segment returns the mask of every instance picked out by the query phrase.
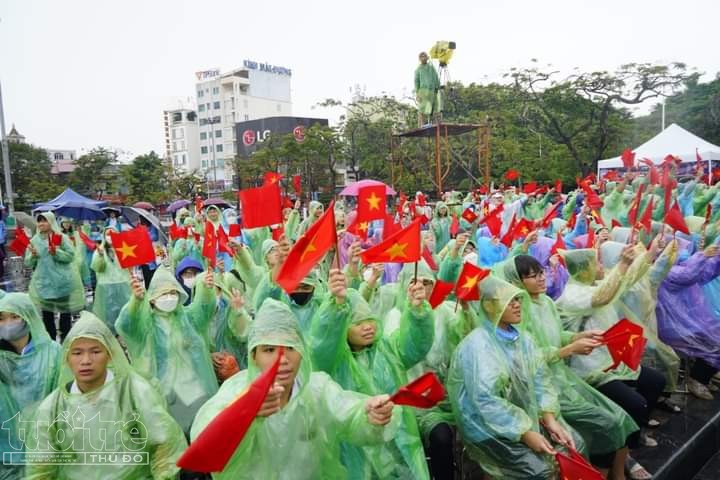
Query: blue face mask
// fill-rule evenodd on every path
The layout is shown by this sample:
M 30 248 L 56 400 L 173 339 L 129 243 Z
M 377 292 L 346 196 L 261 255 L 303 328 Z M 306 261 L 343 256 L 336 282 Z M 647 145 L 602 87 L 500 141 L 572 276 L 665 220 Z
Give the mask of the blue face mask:
M 14 320 L 16 321 L 6 322 L 0 325 L 0 338 L 7 341 L 14 341 L 18 340 L 23 337 L 29 333 L 29 325 L 23 320 Z
M 499 339 L 514 342 L 519 338 L 519 334 L 518 330 L 511 325 L 509 325 L 507 330 L 500 328 L 496 328 L 496 334 Z

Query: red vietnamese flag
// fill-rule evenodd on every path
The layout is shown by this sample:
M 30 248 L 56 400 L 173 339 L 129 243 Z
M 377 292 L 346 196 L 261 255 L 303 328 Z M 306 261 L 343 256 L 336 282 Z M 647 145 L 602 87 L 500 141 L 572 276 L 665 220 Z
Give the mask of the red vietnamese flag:
M 553 244 L 551 248 L 550 253 L 551 256 L 557 254 L 559 249 L 560 250 L 565 250 L 567 249 L 566 245 L 562 236 L 558 231 L 556 234 L 556 240 L 554 244 Z
M 416 199 L 418 206 L 424 207 L 426 204 L 426 199 L 425 195 L 421 192 L 416 195 Z
M 650 234 L 652 229 L 652 215 L 654 207 L 653 203 L 653 198 L 651 197 L 642 216 L 638 223 L 641 226 L 645 229 L 646 233 Z
M 632 150 L 628 149 L 625 149 L 622 154 L 621 157 L 623 164 L 624 168 L 629 170 L 633 168 L 634 166 L 635 154 Z
M 440 280 L 436 280 L 431 294 L 428 301 L 434 311 L 447 297 L 454 287 L 454 284 L 451 282 L 447 282 Z
M 513 212 L 513 216 L 506 232 L 501 239 L 500 242 L 504 245 L 509 249 L 512 247 L 512 243 L 514 239 L 514 237 L 516 226 L 516 214 Z
M 279 226 L 275 228 L 271 228 L 271 236 L 273 240 L 278 241 L 279 241 L 284 234 L 285 233 L 284 228 L 283 226 Z
M 464 220 L 471 224 L 478 218 L 478 215 L 474 213 L 473 209 L 468 208 L 463 211 L 463 212 L 461 216 Z
M 513 234 L 513 238 L 516 239 L 524 238 L 535 229 L 535 223 L 523 217 L 516 225 Z
M 173 222 L 169 229 L 169 235 L 171 240 L 182 239 L 187 238 L 188 234 L 188 229 L 183 227 L 179 227 Z
M 283 177 L 282 175 L 276 172 L 266 172 L 263 177 L 264 185 L 275 184 L 280 182 L 280 181 Z
M 535 193 L 538 188 L 536 182 L 532 181 L 527 183 L 523 186 L 523 193 L 530 195 L 531 194 Z
M 218 250 L 233 256 L 235 252 L 233 250 L 229 245 L 229 241 L 228 236 L 225 232 L 221 224 L 216 231 L 217 241 Z
M 468 301 L 479 300 L 480 297 L 478 285 L 482 280 L 490 274 L 490 270 L 481 268 L 470 263 L 464 263 L 463 267 L 455 287 L 455 294 L 458 299 Z
M 604 475 L 593 467 L 578 453 L 570 448 L 569 456 L 560 452 L 556 453 L 555 457 L 559 467 L 560 478 L 563 480 L 605 480 Z
M 196 196 L 195 201 L 195 208 L 196 214 L 197 214 L 201 213 L 203 208 L 204 208 L 204 203 L 202 197 L 198 196 Z
M 660 178 L 659 173 L 654 163 L 650 159 L 644 158 L 639 161 L 648 166 L 649 184 L 652 185 L 656 185 L 660 183 Z
M 383 223 L 383 229 L 382 233 L 383 235 L 383 240 L 387 240 L 391 236 L 403 229 L 402 228 L 401 224 L 395 222 L 394 217 L 387 215 Z M 427 218 L 423 216 L 420 218 Z M 422 225 L 423 222 L 420 220 Z
M 705 216 L 704 225 L 706 225 L 710 222 L 712 214 L 712 204 L 710 203 L 708 203 L 706 207 L 706 211 Z
M 292 178 L 292 184 L 295 191 L 299 197 L 302 193 L 302 189 L 301 176 L 299 175 L 294 175 Z
M 242 204 L 243 214 L 242 222 L 245 229 L 255 228 L 269 226 L 283 223 L 280 189 L 278 183 L 272 183 L 260 187 L 247 189 L 239 191 L 239 199 Z
M 280 286 L 288 293 L 292 292 L 315 266 L 337 242 L 337 238 L 333 200 L 323 214 L 306 232 L 295 244 L 282 265 L 275 281 Z
M 614 170 L 609 170 L 603 177 L 604 180 L 611 181 L 616 181 L 618 178 L 618 173 Z
M 666 214 L 664 219 L 664 223 L 668 225 L 676 231 L 679 231 L 688 235 L 690 234 L 689 230 L 680 210 L 677 202 L 677 200 Z
M 479 226 L 486 223 L 493 218 L 498 219 L 499 215 L 504 211 L 504 204 L 501 204 L 491 211 L 489 210 L 489 206 L 485 205 L 483 208 L 483 213 L 484 217 L 479 221 Z
M 562 193 L 562 187 L 563 185 L 562 180 L 558 179 L 556 180 L 555 181 L 554 188 L 557 193 Z
M 504 175 L 507 180 L 512 182 L 512 181 L 516 180 L 519 176 L 520 175 L 518 171 L 514 169 L 509 169 Z
M 402 215 L 404 207 L 407 201 L 407 198 L 405 194 L 401 192 L 398 199 L 396 211 L 398 214 Z
M 144 226 L 139 226 L 128 231 L 122 232 L 116 232 L 113 230 L 109 230 L 109 234 L 111 238 L 112 245 L 119 263 L 122 268 L 127 268 L 147 264 L 155 261 L 155 252 L 149 232 Z
M 428 265 L 433 271 L 438 271 L 438 267 L 434 259 L 432 254 L 429 249 L 425 246 L 423 246 L 422 255 L 422 257 Z
M 539 224 L 540 228 L 544 229 L 549 227 L 553 219 L 559 217 L 560 213 L 560 208 L 562 204 L 562 201 L 558 201 L 550 207 L 550 208 L 543 217 Z
M 357 212 L 357 217 L 358 221 L 365 222 L 373 220 L 381 220 L 385 218 L 386 214 L 386 188 L 383 184 L 364 187 L 359 189 Z
M 433 372 L 427 372 L 408 384 L 402 387 L 394 394 L 390 397 L 390 401 L 397 405 L 403 405 L 421 408 L 431 408 L 441 401 L 445 398 L 445 390 L 438 378 Z
M 359 237 L 364 241 L 366 241 L 368 237 L 369 222 L 358 222 L 357 217 L 352 224 L 347 227 L 347 232 L 351 233 Z
M 585 248 L 595 248 L 595 229 L 591 227 L 593 226 L 588 225 L 588 231 L 586 243 Z
M 393 262 L 394 263 L 411 263 L 419 261 L 421 254 L 420 229 L 420 221 L 416 220 L 403 230 L 395 233 L 380 243 L 363 252 L 361 258 L 364 264 Z
M 449 230 L 451 237 L 455 237 L 458 233 L 459 231 L 460 225 L 458 217 L 454 214 L 452 214 L 452 218 Z
M 218 242 L 214 226 L 210 221 L 206 221 L 204 229 L 204 239 L 202 249 L 202 256 L 208 259 L 209 263 L 213 269 L 216 265 L 216 258 Z
M 567 223 L 567 228 L 571 229 L 571 230 L 575 228 L 577 220 L 577 212 L 578 211 L 574 210 L 573 211 L 570 218 Z
M 489 215 L 485 220 L 485 224 L 490 232 L 493 238 L 499 237 L 502 227 L 502 221 L 498 215 Z
M 647 340 L 643 337 L 643 327 L 628 320 L 623 318 L 603 333 L 603 343 L 606 344 L 614 363 L 604 371 L 610 371 L 617 367 L 620 363 L 624 363 L 630 368 L 635 370 L 639 367 Z
M 604 203 L 602 199 L 594 192 L 590 186 L 588 179 L 581 181 L 581 187 L 585 194 L 585 203 L 589 208 L 594 209 L 598 209 L 603 207 Z
M 672 189 L 667 186 L 668 185 L 663 184 L 664 190 L 664 206 L 663 210 L 665 214 L 667 214 L 669 210 L 671 204 L 672 198 Z
M 601 216 L 598 212 L 597 210 L 593 209 L 590 213 L 595 223 L 604 227 L 605 227 L 604 221 L 603 220 Z
M 26 234 L 22 226 L 17 226 L 15 232 L 15 238 L 8 247 L 13 251 L 19 256 L 24 256 L 26 250 L 30 243 L 30 238 Z
M 617 219 L 613 218 L 611 220 L 611 228 L 621 227 L 622 226 L 620 222 Z
M 84 232 L 80 231 L 78 231 L 79 235 L 80 238 L 85 245 L 88 250 L 90 251 L 94 251 L 97 247 L 97 246 Z
M 257 415 L 269 391 L 275 380 L 284 351 L 283 346 L 278 349 L 278 355 L 272 366 L 262 373 L 241 393 L 207 425 L 177 461 L 177 466 L 183 469 L 203 473 L 221 472 L 237 449 Z

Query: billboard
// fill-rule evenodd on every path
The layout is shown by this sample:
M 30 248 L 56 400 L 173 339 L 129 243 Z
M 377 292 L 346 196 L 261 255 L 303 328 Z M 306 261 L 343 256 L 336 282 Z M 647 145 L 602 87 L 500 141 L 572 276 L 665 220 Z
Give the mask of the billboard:
M 270 117 L 266 118 L 242 122 L 235 124 L 236 139 L 236 152 L 242 156 L 248 156 L 264 144 L 270 135 L 283 135 L 291 133 L 293 134 L 297 142 L 302 143 L 305 137 L 305 130 L 313 125 L 328 126 L 328 120 L 302 117 Z

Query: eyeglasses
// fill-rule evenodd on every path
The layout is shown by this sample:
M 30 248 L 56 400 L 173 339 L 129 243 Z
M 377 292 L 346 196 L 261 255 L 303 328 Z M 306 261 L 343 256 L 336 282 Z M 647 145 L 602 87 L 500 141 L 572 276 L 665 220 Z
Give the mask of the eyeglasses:
M 531 279 L 544 278 L 545 276 L 545 272 L 542 270 L 539 271 L 533 274 L 528 275 L 523 277 L 523 279 Z

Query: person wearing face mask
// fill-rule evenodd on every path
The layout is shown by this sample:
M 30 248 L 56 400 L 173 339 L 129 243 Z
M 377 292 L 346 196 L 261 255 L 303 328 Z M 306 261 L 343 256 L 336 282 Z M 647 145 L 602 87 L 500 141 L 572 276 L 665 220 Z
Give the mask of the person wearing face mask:
M 347 289 L 345 275 L 337 269 L 332 269 L 328 282 L 330 294 L 323 303 L 313 321 L 311 333 L 308 337 L 314 367 L 327 373 L 344 388 L 354 390 L 367 395 L 391 394 L 408 382 L 407 370 L 425 358 L 433 342 L 433 314 L 426 300 L 426 290 L 421 283 L 411 285 L 405 293 L 407 299 L 398 330 L 390 335 L 383 333 L 383 324 L 358 292 Z M 402 407 L 402 424 L 394 441 L 380 447 L 360 448 L 345 444 L 341 445 L 343 463 L 348 468 L 351 478 L 399 478 L 430 479 L 415 415 L 411 409 Z
M 60 329 L 59 334 L 61 342 L 71 327 L 71 314 L 80 311 L 85 305 L 85 294 L 79 270 L 75 261 L 75 251 L 71 242 L 61 231 L 52 212 L 43 212 L 37 216 L 37 232 L 32 238 L 25 254 L 25 266 L 34 269 L 29 288 L 30 296 L 42 312 L 43 321 L 51 339 L 57 340 L 58 332 L 55 322 L 55 312 L 60 313 Z
M 7 293 L 0 301 L 0 386 L 7 390 L 0 400 L 0 424 L 6 421 L 13 423 L 11 419 L 17 415 L 21 409 L 31 415 L 38 403 L 56 387 L 57 376 L 61 361 L 61 346 L 56 342 L 51 340 L 29 295 L 22 293 Z M 12 450 L 17 452 L 20 444 L 13 442 L 12 436 L 9 441 L 16 446 Z M 7 438 L 9 431 L 0 430 L 0 436 Z
M 300 224 L 296 231 L 294 240 L 300 237 L 321 217 L 324 212 L 324 207 L 322 203 L 313 200 L 309 203 L 307 216 Z
M 62 352 L 62 365 L 57 375 L 57 388 L 43 400 L 32 415 L 23 415 L 24 425 L 39 425 L 33 435 L 26 435 L 27 449 L 54 452 L 66 459 L 74 457 L 74 462 L 50 461 L 28 465 L 26 480 L 58 479 L 174 479 L 179 469 L 174 464 L 188 445 L 180 427 L 167 411 L 164 400 L 154 385 L 135 371 L 129 364 L 119 343 L 104 323 L 89 312 L 84 311 L 69 333 Z M 130 457 L 131 461 L 92 461 L 101 455 L 111 458 Z M 57 421 L 67 414 L 72 415 L 72 421 Z
M 97 279 L 92 312 L 107 324 L 111 331 L 115 331 L 115 322 L 122 308 L 130 298 L 130 277 L 127 270 L 123 269 L 120 265 L 114 251 L 109 233 L 112 229 L 106 227 L 103 240 L 93 254 L 91 265 Z
M 340 442 L 361 446 L 380 446 L 394 438 L 400 413 L 386 395 L 369 396 L 342 388 L 324 372 L 313 371 L 309 351 L 292 313 L 286 304 L 269 298 L 263 303 L 248 333 L 248 369 L 236 374 L 224 383 L 217 394 L 199 410 L 190 435 L 194 441 L 212 420 L 231 402 L 245 391 L 254 379 L 273 365 L 282 346 L 283 351 L 275 381 L 252 424 L 222 472 L 213 474 L 214 479 L 285 479 L 310 480 L 322 478 L 344 480 L 354 473 L 340 462 Z
M 119 315 L 115 327 L 127 344 L 130 360 L 137 371 L 148 378 L 155 378 L 159 380 L 171 414 L 187 434 L 198 408 L 217 391 L 218 386 L 204 332 L 207 332 L 216 307 L 214 289 L 213 272 L 208 270 L 204 282 L 195 284 L 195 296 L 190 306 L 184 306 L 187 295 L 170 271 L 162 265 L 156 271 L 146 293 L 139 279 L 133 278 L 131 282 L 133 294 Z
M 183 305 L 187 306 L 191 303 L 193 296 L 193 288 L 198 278 L 198 275 L 204 271 L 203 265 L 192 257 L 186 257 L 177 265 L 175 272 L 175 277 L 180 284 L 187 296 L 187 298 Z
M 557 472 L 554 456 L 558 447 L 570 447 L 583 453 L 584 445 L 582 439 L 563 419 L 556 390 L 547 372 L 547 367 L 531 338 L 525 333 L 523 325 L 528 319 L 529 299 L 527 293 L 491 274 L 479 283 L 480 301 L 478 326 L 460 342 L 452 357 L 447 380 L 448 395 L 469 457 L 480 465 L 486 474 L 499 479 L 519 480 L 556 478 Z

